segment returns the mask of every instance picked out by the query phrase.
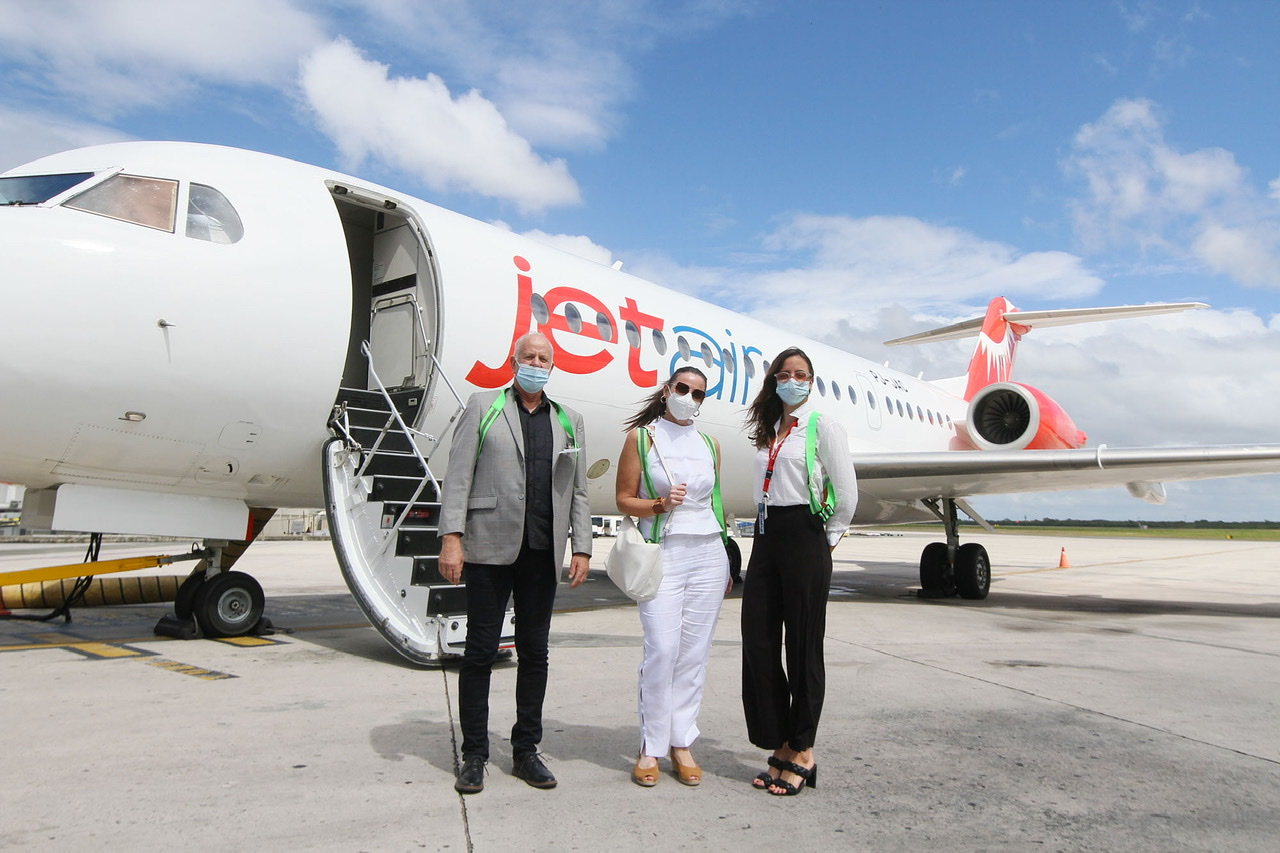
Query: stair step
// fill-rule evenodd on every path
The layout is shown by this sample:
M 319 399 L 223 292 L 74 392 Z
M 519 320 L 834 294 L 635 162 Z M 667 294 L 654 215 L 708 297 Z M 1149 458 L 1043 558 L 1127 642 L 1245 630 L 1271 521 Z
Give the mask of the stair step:
M 408 435 L 397 427 L 386 432 L 378 446 L 378 452 L 387 451 L 406 453 L 412 453 L 414 445 Z M 383 425 L 373 426 L 360 426 L 352 422 L 350 428 L 351 437 L 366 449 L 371 449 L 378 441 Z
M 365 476 L 389 475 L 414 477 L 419 480 L 425 472 L 416 457 L 411 454 L 396 453 L 390 452 L 384 453 L 380 451 L 369 462 L 364 471 Z
M 436 503 L 427 503 L 419 502 L 414 504 L 401 523 L 401 529 L 412 530 L 437 531 L 440 515 L 440 505 Z M 405 504 L 388 503 L 383 505 L 382 516 L 382 525 L 384 529 L 390 527 L 398 519 L 405 508 Z
M 370 500 L 388 503 L 399 503 L 401 507 L 413 497 L 415 491 L 422 480 L 421 476 L 374 476 Z M 416 503 L 438 503 L 439 496 L 433 483 L 428 481 L 417 498 Z
M 397 531 L 396 556 L 423 557 L 438 558 L 442 545 L 442 541 L 435 530 L 413 529 L 401 529 Z

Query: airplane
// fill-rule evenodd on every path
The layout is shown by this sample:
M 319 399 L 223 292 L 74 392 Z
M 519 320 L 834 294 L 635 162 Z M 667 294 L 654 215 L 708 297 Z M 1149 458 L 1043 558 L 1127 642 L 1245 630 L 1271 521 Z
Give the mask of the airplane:
M 855 525 L 941 522 L 946 539 L 925 546 L 920 561 L 921 594 L 982 599 L 990 589 L 990 558 L 981 544 L 959 542 L 958 510 L 981 520 L 965 500 L 976 495 L 1122 486 L 1141 499 L 1162 502 L 1163 482 L 1280 472 L 1280 445 L 1129 449 L 1092 447 L 1062 408 L 1039 389 L 1010 379 L 1017 343 L 1033 328 L 1204 307 L 1199 303 L 1023 313 L 996 297 L 983 318 L 892 342 L 909 343 L 979 336 L 967 374 L 935 382 L 899 372 L 788 331 L 352 176 L 262 153 L 195 143 L 126 141 L 46 156 L 0 175 L 0 248 L 6 261 L 5 311 L 0 316 L 0 395 L 5 407 L 0 479 L 26 485 L 23 527 L 199 538 L 203 560 L 177 591 L 174 619 L 205 634 L 242 635 L 260 624 L 265 601 L 258 581 L 231 567 L 277 507 L 325 506 L 337 559 L 352 593 L 369 620 L 402 656 L 426 665 L 460 653 L 465 639 L 465 588 L 447 584 L 436 570 L 439 481 L 455 421 L 469 393 L 510 383 L 509 357 L 520 334 L 537 329 L 551 339 L 556 355 L 550 395 L 583 413 L 592 512 L 614 513 L 614 464 L 623 443 L 622 421 L 679 365 L 697 365 L 710 379 L 698 428 L 720 439 L 726 513 L 751 518 L 752 448 L 743 433 L 743 411 L 770 370 L 769 357 L 794 344 L 806 349 L 819 371 L 813 392 L 821 410 L 845 426 L 860 484 Z

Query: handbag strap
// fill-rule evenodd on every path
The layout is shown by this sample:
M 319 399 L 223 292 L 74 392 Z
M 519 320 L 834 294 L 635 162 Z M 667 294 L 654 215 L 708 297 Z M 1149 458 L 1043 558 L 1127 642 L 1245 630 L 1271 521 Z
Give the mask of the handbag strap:
M 651 497 L 655 500 L 659 497 L 649 469 L 648 458 L 648 448 L 652 447 L 670 483 L 675 481 L 656 442 L 656 432 L 649 426 L 637 428 L 637 448 L 640 459 L 643 482 Z M 651 534 L 646 540 L 655 543 L 660 543 L 666 519 L 670 513 L 660 513 L 655 515 Z

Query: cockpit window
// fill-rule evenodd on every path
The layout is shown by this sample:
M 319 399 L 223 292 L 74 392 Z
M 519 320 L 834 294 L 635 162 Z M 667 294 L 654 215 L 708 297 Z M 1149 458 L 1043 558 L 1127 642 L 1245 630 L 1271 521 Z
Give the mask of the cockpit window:
M 47 175 L 0 177 L 0 205 L 8 206 L 31 205 L 40 204 L 62 193 L 92 176 L 92 172 Z
M 64 203 L 67 207 L 170 232 L 174 231 L 178 182 L 173 180 L 142 177 L 118 174 Z
M 228 199 L 220 191 L 205 185 L 193 183 L 190 186 L 186 228 L 186 236 L 215 243 L 230 244 L 239 241 L 243 235 L 243 227 L 240 217 Z

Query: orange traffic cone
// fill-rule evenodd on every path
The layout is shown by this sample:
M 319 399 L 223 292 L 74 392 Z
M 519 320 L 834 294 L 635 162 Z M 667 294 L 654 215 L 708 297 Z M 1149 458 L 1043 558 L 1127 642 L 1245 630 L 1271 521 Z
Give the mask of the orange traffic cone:
M 1064 546 L 1061 550 L 1060 560 L 1058 568 L 1069 568 L 1070 564 Z

